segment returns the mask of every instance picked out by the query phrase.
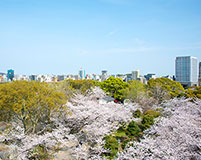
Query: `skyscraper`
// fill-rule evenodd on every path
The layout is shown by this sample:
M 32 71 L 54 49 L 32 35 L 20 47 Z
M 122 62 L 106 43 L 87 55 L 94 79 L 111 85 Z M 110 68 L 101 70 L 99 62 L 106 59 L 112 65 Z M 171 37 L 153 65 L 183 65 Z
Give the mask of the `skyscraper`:
M 7 81 L 11 80 L 12 81 L 14 77 L 14 70 L 10 69 L 9 71 L 8 69 L 7 76 Z
M 199 78 L 201 78 L 201 62 L 199 62 Z
M 107 71 L 108 70 L 103 70 L 102 73 L 101 77 L 101 81 L 103 81 L 107 79 L 108 78 Z
M 201 62 L 199 62 L 199 72 L 198 85 L 201 86 Z
M 81 80 L 85 79 L 85 70 L 83 70 L 82 67 L 79 71 L 79 75 Z
M 139 76 L 139 70 L 134 70 L 136 71 L 132 71 L 131 75 L 132 73 L 132 80 L 138 80 Z
M 179 57 L 176 57 L 175 66 L 176 81 L 180 82 L 184 87 L 188 87 L 196 85 L 197 87 L 198 83 L 198 69 L 197 71 L 198 65 L 198 61 L 196 57 L 188 56 L 183 56 Z

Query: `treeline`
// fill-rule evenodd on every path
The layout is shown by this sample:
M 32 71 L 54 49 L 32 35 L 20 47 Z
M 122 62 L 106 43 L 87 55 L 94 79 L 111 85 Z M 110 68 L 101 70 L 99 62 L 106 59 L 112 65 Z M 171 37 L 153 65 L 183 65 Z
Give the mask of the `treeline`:
M 171 98 L 184 96 L 188 97 L 197 98 L 201 98 L 201 87 L 190 88 L 185 91 L 181 84 L 166 78 L 162 78 L 152 79 L 148 81 L 147 86 L 139 81 L 129 81 L 129 83 L 124 82 L 122 79 L 118 78 L 111 77 L 103 82 L 99 82 L 91 80 L 65 80 L 60 82 L 54 83 L 48 83 L 32 81 L 16 81 L 9 83 L 0 84 L 0 121 L 4 121 L 8 122 L 13 120 L 18 121 L 23 125 L 25 134 L 36 133 L 40 132 L 46 128 L 39 126 L 48 126 L 48 124 L 52 124 L 51 119 L 52 115 L 63 113 L 68 113 L 66 104 L 68 100 L 72 97 L 77 94 L 81 94 L 86 95 L 91 92 L 92 88 L 95 86 L 99 86 L 107 93 L 111 96 L 118 100 L 123 102 L 124 99 L 128 99 L 134 102 L 141 104 L 145 109 L 154 104 L 158 104 L 162 102 Z
M 123 79 L 111 77 L 101 83 L 101 88 L 111 96 L 118 100 L 122 101 L 125 99 L 129 99 L 137 103 L 143 103 L 146 99 L 147 103 L 148 101 L 152 101 L 154 103 L 159 104 L 165 100 L 166 100 L 177 97 L 182 97 L 184 96 L 188 98 L 201 98 L 201 85 L 200 87 L 196 87 L 188 88 L 186 91 L 183 87 L 179 82 L 174 81 L 167 78 L 162 78 L 152 79 L 148 80 L 147 85 L 142 83 L 141 81 L 136 80 L 132 80 L 127 83 L 122 80 Z

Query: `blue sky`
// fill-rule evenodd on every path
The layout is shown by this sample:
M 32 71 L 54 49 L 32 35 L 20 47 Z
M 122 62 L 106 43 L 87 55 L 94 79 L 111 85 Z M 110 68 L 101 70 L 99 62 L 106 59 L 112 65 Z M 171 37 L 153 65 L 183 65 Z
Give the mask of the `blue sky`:
M 87 73 L 95 73 L 100 74 L 102 70 L 108 70 L 109 74 L 128 73 L 139 68 L 141 74 L 154 73 L 158 75 L 174 75 L 175 56 L 188 55 L 195 56 L 201 61 L 201 0 L 0 0 L 0 72 L 5 72 L 10 68 L 14 69 L 17 74 L 77 74 L 80 67 L 84 68 Z

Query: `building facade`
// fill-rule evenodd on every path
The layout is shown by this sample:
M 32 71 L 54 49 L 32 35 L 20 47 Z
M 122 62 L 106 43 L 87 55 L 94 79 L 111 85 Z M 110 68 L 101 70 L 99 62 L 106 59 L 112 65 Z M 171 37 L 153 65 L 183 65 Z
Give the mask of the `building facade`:
M 198 69 L 197 71 L 198 65 L 198 61 L 196 57 L 188 56 L 182 56 L 180 57 L 176 57 L 175 65 L 175 69 L 176 81 L 180 82 L 184 87 L 186 87 L 197 86 L 198 84 Z
M 101 81 L 103 81 L 107 79 L 108 78 L 107 71 L 108 70 L 103 70 L 102 73 L 101 77 Z
M 8 69 L 7 76 L 7 81 L 13 81 L 14 75 L 14 70 L 10 69 L 9 71 Z
M 132 71 L 131 75 L 132 73 L 132 80 L 138 80 L 139 76 L 140 78 L 139 70 L 134 70 L 136 71 Z
M 201 62 L 199 62 L 199 72 L 198 85 L 201 86 Z
M 79 75 L 81 80 L 85 79 L 86 74 L 85 76 L 85 70 L 82 69 L 82 67 L 79 71 Z

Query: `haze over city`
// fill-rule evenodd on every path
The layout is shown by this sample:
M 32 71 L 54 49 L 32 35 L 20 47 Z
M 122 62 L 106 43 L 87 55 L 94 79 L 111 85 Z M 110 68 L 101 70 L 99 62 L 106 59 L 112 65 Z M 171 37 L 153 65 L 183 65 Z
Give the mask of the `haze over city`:
M 0 71 L 5 72 L 10 68 L 15 69 L 16 74 L 77 74 L 80 67 L 83 67 L 87 73 L 101 73 L 101 70 L 107 69 L 109 74 L 126 73 L 139 68 L 141 74 L 154 73 L 158 75 L 175 75 L 175 57 L 188 55 L 197 57 L 199 61 L 201 58 L 201 9 L 200 11 L 201 1 L 197 0 L 175 0 L 164 1 L 158 0 L 145 0 L 141 1 L 137 0 L 59 0 L 45 0 L 41 1 L 29 0 L 0 0 L 0 54 L 1 58 Z

